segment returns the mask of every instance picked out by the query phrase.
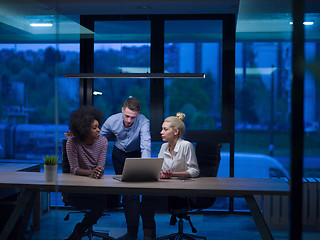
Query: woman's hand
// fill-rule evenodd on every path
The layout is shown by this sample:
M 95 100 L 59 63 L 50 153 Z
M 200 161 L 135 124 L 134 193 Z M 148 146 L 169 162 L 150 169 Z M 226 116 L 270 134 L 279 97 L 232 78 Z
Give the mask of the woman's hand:
M 189 172 L 188 171 L 180 172 L 173 172 L 169 169 L 167 170 L 161 171 L 160 174 L 160 179 L 166 179 L 174 177 L 183 178 L 191 178 L 191 176 Z
M 160 172 L 160 178 L 163 179 L 167 179 L 172 177 L 172 171 L 171 173 L 170 169 L 166 170 L 164 170 Z
M 101 178 L 102 177 L 104 172 L 104 168 L 101 166 L 97 166 L 97 167 L 93 169 L 91 175 L 90 173 L 90 177 L 97 179 Z
M 67 131 L 69 132 L 65 132 L 64 134 L 67 139 L 71 138 L 73 135 L 71 131 Z

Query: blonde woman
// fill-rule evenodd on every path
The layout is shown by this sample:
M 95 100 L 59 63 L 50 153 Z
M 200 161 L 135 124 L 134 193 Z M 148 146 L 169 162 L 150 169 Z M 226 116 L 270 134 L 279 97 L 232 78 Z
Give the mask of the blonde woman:
M 159 157 L 164 158 L 164 161 L 160 178 L 166 178 L 177 177 L 184 178 L 197 177 L 199 174 L 199 169 L 196 156 L 195 151 L 193 144 L 185 140 L 181 139 L 182 135 L 184 134 L 185 128 L 184 122 L 185 114 L 180 112 L 175 116 L 173 116 L 166 118 L 162 125 L 162 129 L 161 134 L 162 140 L 166 142 L 162 145 L 159 153 Z
M 200 172 L 193 144 L 181 138 L 183 136 L 185 129 L 185 125 L 183 121 L 186 115 L 180 112 L 173 116 L 166 118 L 162 125 L 162 131 L 160 132 L 162 140 L 167 143 L 162 144 L 158 157 L 164 158 L 164 161 L 160 175 L 160 178 L 165 179 L 173 177 L 183 178 L 198 177 Z M 144 235 L 144 239 L 156 239 L 156 226 L 154 218 L 155 212 L 157 210 L 164 209 L 168 209 L 168 197 L 158 198 L 151 196 L 144 196 L 141 205 L 141 215 L 143 223 Z M 173 198 L 177 201 L 181 201 L 181 198 Z M 172 204 L 172 198 L 169 203 Z

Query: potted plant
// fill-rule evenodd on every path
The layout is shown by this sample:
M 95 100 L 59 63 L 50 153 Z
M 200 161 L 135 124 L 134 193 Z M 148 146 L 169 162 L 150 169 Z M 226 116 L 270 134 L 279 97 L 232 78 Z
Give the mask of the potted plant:
M 44 157 L 43 156 L 44 165 L 45 181 L 48 182 L 55 182 L 56 180 L 57 170 L 59 158 L 57 156 L 53 155 L 48 155 Z

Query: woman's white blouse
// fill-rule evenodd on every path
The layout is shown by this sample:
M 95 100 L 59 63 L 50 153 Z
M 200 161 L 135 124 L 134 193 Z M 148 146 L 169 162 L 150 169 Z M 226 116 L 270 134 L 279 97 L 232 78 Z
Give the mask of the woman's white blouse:
M 200 172 L 198 165 L 197 158 L 195 153 L 195 149 L 192 143 L 182 139 L 179 139 L 177 142 L 173 152 L 173 159 L 169 151 L 169 144 L 167 143 L 162 144 L 160 151 L 158 155 L 159 158 L 164 158 L 164 162 L 162 168 L 162 170 L 166 170 L 170 169 L 173 172 L 177 172 L 188 171 L 192 178 L 193 177 L 198 177 Z

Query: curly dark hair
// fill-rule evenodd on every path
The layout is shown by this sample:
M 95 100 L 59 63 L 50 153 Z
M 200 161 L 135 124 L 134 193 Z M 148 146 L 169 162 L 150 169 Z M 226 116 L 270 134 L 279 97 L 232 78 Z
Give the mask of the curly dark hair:
M 101 120 L 102 122 L 103 113 L 99 111 L 96 107 L 85 105 L 86 106 L 82 106 L 77 110 L 73 111 L 71 114 L 69 128 L 72 133 L 75 137 L 81 141 L 84 141 L 90 132 L 90 128 L 93 121 L 96 120 L 98 121 L 100 126 Z

